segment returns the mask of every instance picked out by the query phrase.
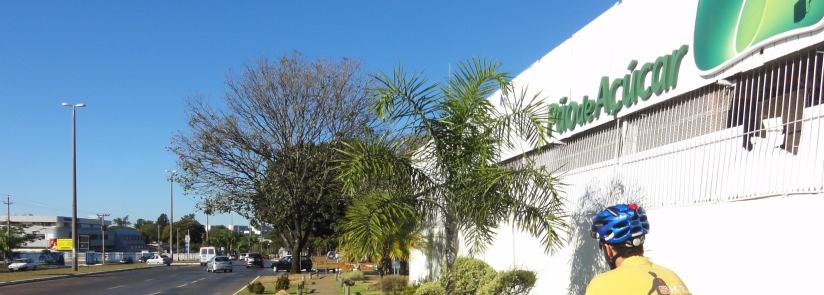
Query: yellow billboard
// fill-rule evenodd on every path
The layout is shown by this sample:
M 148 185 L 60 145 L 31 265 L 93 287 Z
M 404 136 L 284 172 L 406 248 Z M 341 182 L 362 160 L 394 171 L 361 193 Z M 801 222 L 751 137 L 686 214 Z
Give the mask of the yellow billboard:
M 72 250 L 72 239 L 57 239 L 57 250 L 60 251 L 68 251 Z

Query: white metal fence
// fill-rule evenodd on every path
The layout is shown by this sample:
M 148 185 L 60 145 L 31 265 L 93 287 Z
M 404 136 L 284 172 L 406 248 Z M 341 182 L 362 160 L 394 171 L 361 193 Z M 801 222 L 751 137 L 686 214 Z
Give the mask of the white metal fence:
M 645 205 L 653 207 L 730 201 L 786 194 L 821 192 L 824 188 L 824 143 L 821 138 L 824 113 L 824 83 L 822 67 L 823 50 L 814 48 L 809 50 L 728 78 L 732 85 L 711 84 L 643 111 L 638 112 L 565 140 L 565 145 L 554 146 L 531 157 L 564 177 L 564 183 L 582 184 L 595 175 L 610 174 L 638 187 L 644 195 Z

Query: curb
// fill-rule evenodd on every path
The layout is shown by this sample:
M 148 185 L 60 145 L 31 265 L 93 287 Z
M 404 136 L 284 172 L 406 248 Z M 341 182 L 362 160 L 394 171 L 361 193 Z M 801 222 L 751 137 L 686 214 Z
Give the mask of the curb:
M 58 275 L 40 278 L 0 282 L 0 287 L 21 284 L 38 282 L 54 280 L 92 275 L 96 274 L 113 273 L 130 271 L 139 270 L 149 269 L 161 266 L 149 266 L 151 267 L 133 268 L 123 269 L 102 271 L 92 272 L 77 274 L 72 274 Z M 176 265 L 180 267 L 180 264 Z M 173 266 L 176 264 L 172 264 Z
M 244 286 L 239 289 L 239 290 L 232 294 L 232 295 L 236 295 L 241 292 L 247 287 L 245 286 Z M 262 275 L 258 275 L 258 276 L 253 279 L 248 283 L 251 284 L 258 280 Z

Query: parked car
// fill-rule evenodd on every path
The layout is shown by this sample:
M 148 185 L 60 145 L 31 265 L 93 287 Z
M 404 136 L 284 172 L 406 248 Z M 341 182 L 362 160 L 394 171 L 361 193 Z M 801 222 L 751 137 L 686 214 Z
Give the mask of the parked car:
M 153 256 L 149 254 L 148 255 L 144 255 L 138 258 L 138 261 L 141 263 L 146 263 L 149 258 L 150 260 Z
M 134 263 L 134 262 L 133 258 L 124 256 L 124 257 L 119 260 L 119 263 L 124 264 L 130 264 Z
M 219 271 L 226 272 L 232 272 L 232 263 L 228 256 L 215 256 L 207 262 L 206 267 L 206 272 L 215 272 Z
M 200 252 L 200 265 L 202 266 L 206 265 L 206 263 L 216 256 L 216 251 L 215 247 L 200 247 L 199 254 Z
M 148 259 L 146 263 L 149 264 L 164 264 L 168 266 L 170 266 L 172 262 L 171 258 L 165 255 L 154 255 L 152 258 Z
M 242 253 L 239 255 L 239 259 L 242 260 L 244 260 L 245 261 L 248 255 L 248 253 Z
M 263 268 L 264 266 L 263 258 L 261 254 L 255 253 L 251 253 L 247 255 L 246 262 L 246 266 L 247 268 L 252 267 L 258 267 Z
M 291 267 L 292 259 L 292 255 L 286 255 L 278 260 L 273 262 L 273 267 L 272 267 L 275 272 L 282 271 L 289 271 Z M 312 270 L 313 266 L 310 257 L 301 257 L 300 266 L 300 270 Z
M 12 271 L 35 270 L 37 266 L 31 259 L 27 258 L 22 258 L 18 259 L 15 259 L 14 262 L 8 265 L 8 270 Z
M 228 256 L 230 260 L 238 260 L 238 256 L 237 255 L 233 253 L 234 254 L 229 254 Z

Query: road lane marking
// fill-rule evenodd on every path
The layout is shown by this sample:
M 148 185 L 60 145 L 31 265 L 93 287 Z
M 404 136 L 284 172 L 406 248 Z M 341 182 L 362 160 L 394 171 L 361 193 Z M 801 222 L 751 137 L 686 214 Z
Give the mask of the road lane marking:
M 181 288 L 186 286 L 190 283 L 185 283 L 176 287 Z
M 110 290 L 120 288 L 126 286 L 124 285 L 119 285 L 117 286 L 112 287 L 106 289 Z
M 247 287 L 245 286 L 242 287 L 237 291 L 232 295 L 236 295 L 241 292 Z M 258 275 L 256 278 L 251 281 L 250 281 L 249 285 L 250 284 L 254 282 L 260 278 L 262 276 Z
M 149 294 L 150 295 L 157 295 L 162 293 L 160 292 L 157 292 Z
M 153 278 L 150 278 L 143 281 L 148 282 L 154 280 Z
M 202 277 L 204 278 L 201 278 L 197 280 L 191 282 L 191 284 L 193 284 L 203 280 L 207 278 L 206 277 Z

